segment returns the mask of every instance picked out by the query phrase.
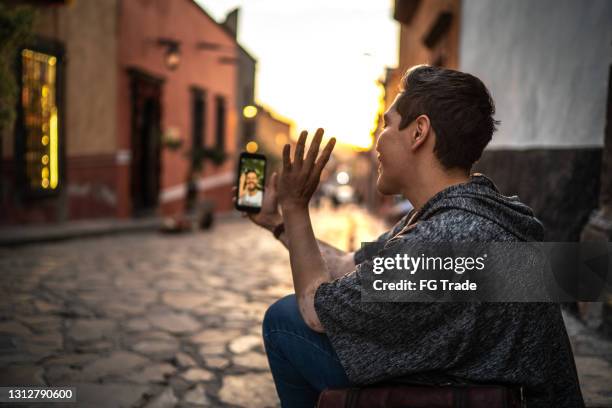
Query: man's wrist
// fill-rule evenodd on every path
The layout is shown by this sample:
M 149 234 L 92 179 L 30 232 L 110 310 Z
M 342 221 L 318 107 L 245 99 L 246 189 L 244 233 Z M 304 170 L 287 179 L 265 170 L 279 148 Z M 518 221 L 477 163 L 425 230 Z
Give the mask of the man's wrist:
M 288 214 L 289 216 L 296 215 L 300 215 L 307 214 L 308 212 L 308 206 L 298 205 L 288 204 L 284 204 L 286 205 L 281 205 L 282 213 L 284 219 Z
M 310 225 L 310 215 L 308 207 L 292 207 L 290 208 L 282 207 L 283 222 L 285 223 L 285 227 L 288 234 L 290 234 L 290 230 L 296 231 L 301 229 Z
M 273 228 L 272 231 L 271 231 L 273 235 L 277 240 L 281 238 L 280 237 L 285 231 L 285 229 L 284 222 L 281 222 Z
M 265 229 L 271 232 L 273 232 L 274 228 L 278 226 L 281 223 L 283 223 L 283 219 L 281 215 L 279 213 L 278 216 L 273 218 L 274 219 L 269 220 L 262 225 L 261 226 Z

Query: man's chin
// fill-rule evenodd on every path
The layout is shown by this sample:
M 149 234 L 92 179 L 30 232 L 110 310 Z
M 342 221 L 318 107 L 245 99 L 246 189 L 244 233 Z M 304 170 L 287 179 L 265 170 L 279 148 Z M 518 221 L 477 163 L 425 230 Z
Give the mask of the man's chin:
M 389 183 L 386 183 L 381 174 L 379 174 L 376 185 L 378 192 L 383 195 L 390 195 L 399 194 L 400 192 L 396 189 L 389 185 Z

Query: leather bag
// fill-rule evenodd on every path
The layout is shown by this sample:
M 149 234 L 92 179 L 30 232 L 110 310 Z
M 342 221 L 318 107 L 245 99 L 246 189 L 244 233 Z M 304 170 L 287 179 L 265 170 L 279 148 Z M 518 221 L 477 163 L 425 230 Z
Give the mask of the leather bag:
M 498 385 L 456 385 L 440 386 L 418 385 L 402 385 L 389 384 L 385 385 L 376 385 L 358 388 L 334 389 L 324 390 L 319 397 L 317 408 L 525 408 L 525 403 L 521 389 L 516 389 Z

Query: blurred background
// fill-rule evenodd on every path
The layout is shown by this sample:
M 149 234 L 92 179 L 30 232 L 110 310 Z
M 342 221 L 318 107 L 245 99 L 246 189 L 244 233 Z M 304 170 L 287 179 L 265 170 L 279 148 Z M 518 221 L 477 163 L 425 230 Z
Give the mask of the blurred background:
M 349 251 L 376 237 L 412 208 L 402 197 L 381 196 L 376 190 L 377 166 L 374 146 L 384 112 L 396 96 L 402 74 L 413 65 L 426 63 L 465 71 L 480 77 L 491 91 L 502 124 L 474 170 L 490 175 L 504 195 L 518 195 L 546 226 L 546 241 L 611 240 L 612 228 L 612 3 L 608 0 L 396 0 L 392 1 L 170 0 L 7 0 L 0 2 L 0 265 L 2 269 L 0 311 L 0 385 L 81 383 L 83 400 L 116 406 L 274 406 L 276 401 L 259 336 L 259 325 L 267 304 L 292 290 L 286 251 L 267 234 L 239 218 L 231 206 L 239 152 L 265 153 L 269 170 L 279 166 L 282 145 L 295 142 L 300 130 L 322 127 L 339 142 L 312 203 L 316 231 L 321 238 Z M 612 300 L 565 306 L 565 316 L 588 406 L 612 406 Z

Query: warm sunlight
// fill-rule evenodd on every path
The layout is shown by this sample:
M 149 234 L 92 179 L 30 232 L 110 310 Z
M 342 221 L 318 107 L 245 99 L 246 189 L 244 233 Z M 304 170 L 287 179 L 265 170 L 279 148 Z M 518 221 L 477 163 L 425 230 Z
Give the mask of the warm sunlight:
M 376 81 L 383 75 L 385 66 L 395 66 L 397 59 L 397 23 L 392 20 L 392 1 L 363 1 L 341 0 L 330 2 L 323 0 L 306 2 L 225 0 L 206 1 L 202 6 L 219 21 L 223 21 L 228 11 L 241 6 L 238 35 L 239 41 L 257 60 L 257 99 L 297 123 L 295 130 L 325 128 L 327 136 L 335 136 L 339 142 L 361 149 L 369 149 L 372 144 L 371 133 L 379 105 L 380 89 Z

